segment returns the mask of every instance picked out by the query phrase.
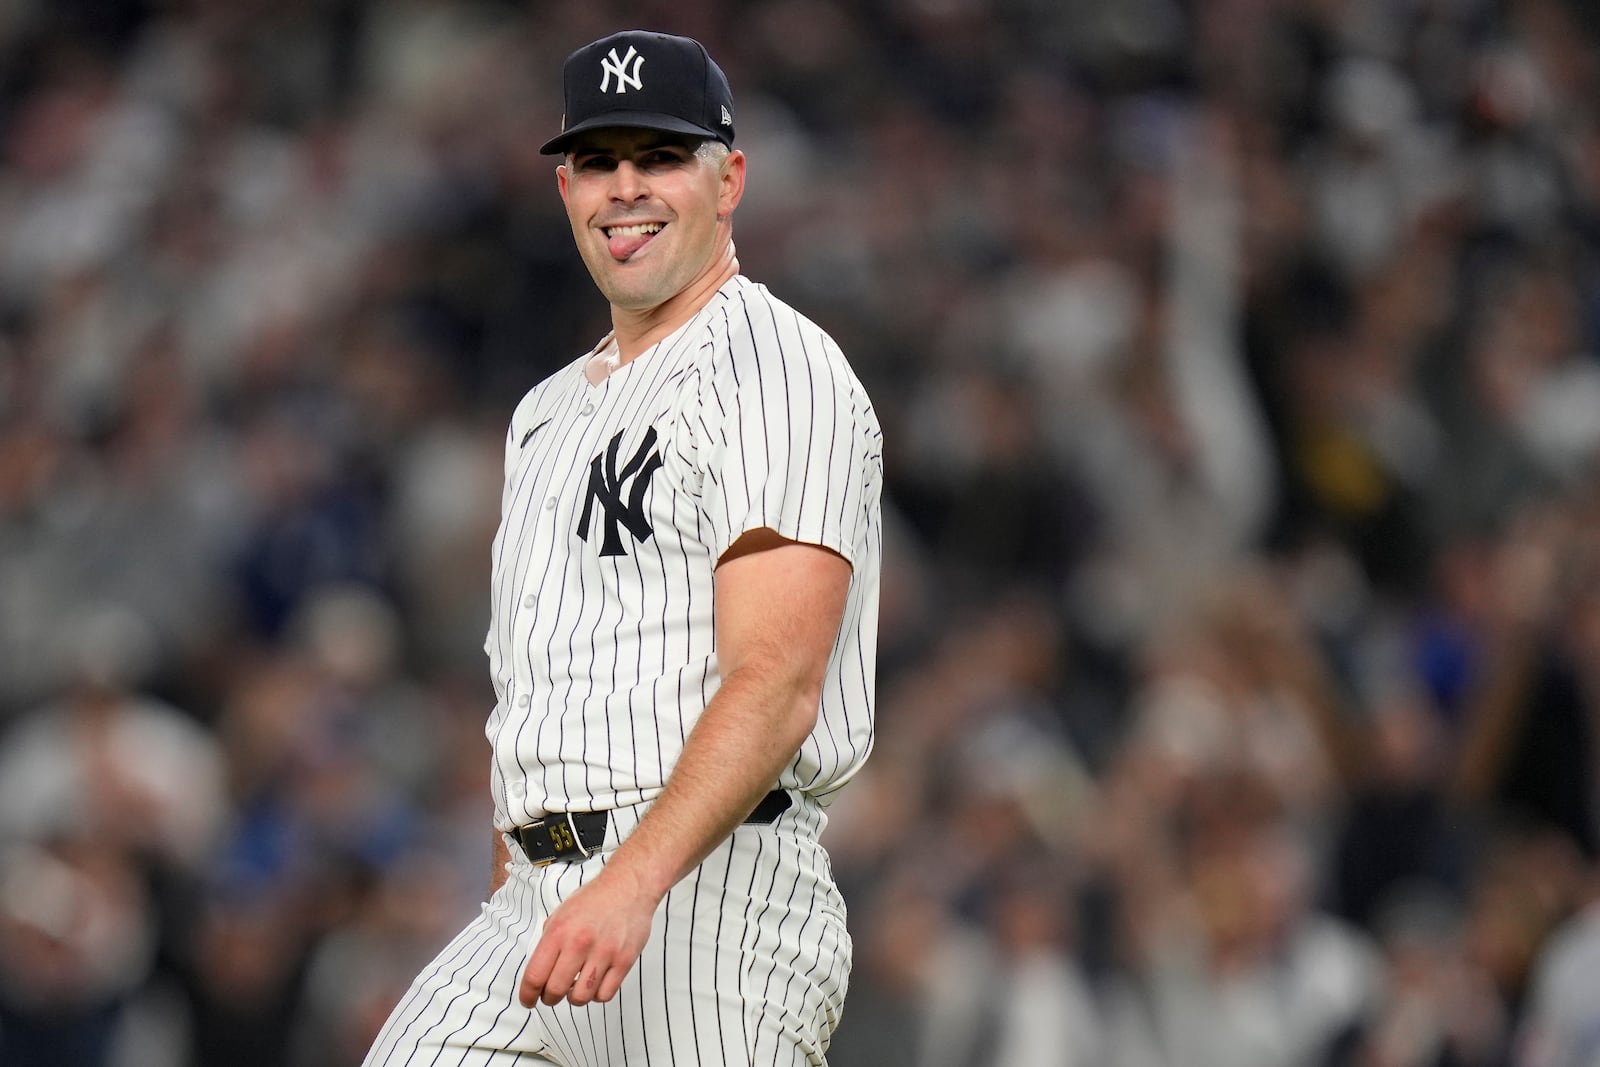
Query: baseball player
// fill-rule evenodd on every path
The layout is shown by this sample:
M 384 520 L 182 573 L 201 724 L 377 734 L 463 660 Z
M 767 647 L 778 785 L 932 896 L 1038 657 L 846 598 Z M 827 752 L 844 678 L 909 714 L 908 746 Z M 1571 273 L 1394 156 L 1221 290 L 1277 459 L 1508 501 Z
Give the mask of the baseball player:
M 491 625 L 486 644 L 497 702 L 489 718 L 497 852 L 489 899 L 476 919 L 419 975 L 374 1042 L 366 1064 L 712 1065 L 821 1064 L 845 996 L 851 952 L 843 905 L 819 840 L 829 799 L 856 773 L 871 748 L 880 540 L 881 436 L 870 399 L 828 335 L 739 271 L 730 228 L 747 176 L 744 153 L 733 148 L 735 111 L 726 78 L 698 41 L 632 30 L 580 47 L 564 63 L 564 128 L 542 151 L 565 155 L 556 176 L 579 252 L 612 310 L 612 334 L 522 398 L 507 435 L 501 526 L 493 544 Z

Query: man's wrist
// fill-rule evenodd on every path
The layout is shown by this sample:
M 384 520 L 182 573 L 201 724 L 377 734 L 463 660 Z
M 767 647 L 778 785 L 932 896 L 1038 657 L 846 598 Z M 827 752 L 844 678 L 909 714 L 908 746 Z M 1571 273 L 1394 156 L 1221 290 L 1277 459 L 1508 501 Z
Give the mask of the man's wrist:
M 637 846 L 630 848 L 627 841 L 608 859 L 601 876 L 623 888 L 640 901 L 649 903 L 652 908 L 659 903 L 682 876 L 669 869 L 667 864 L 656 862 L 644 854 L 644 850 Z

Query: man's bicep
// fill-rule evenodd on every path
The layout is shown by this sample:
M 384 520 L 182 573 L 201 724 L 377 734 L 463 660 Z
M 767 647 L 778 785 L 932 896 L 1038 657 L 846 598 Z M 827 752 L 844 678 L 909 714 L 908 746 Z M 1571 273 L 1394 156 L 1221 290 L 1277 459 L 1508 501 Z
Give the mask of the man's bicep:
M 822 546 L 790 540 L 767 528 L 758 528 L 742 535 L 720 559 L 715 576 L 716 632 L 719 662 L 725 675 L 757 657 L 782 663 L 818 681 L 834 644 L 845 608 L 852 572 L 851 564 L 840 554 Z

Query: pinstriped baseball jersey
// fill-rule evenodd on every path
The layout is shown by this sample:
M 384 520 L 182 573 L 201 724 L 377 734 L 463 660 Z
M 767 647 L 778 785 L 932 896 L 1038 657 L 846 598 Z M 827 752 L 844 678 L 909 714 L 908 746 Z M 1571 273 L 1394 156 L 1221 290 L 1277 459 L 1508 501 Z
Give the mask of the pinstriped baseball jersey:
M 756 283 L 735 276 L 684 326 L 595 385 L 584 374 L 592 352 L 535 387 L 516 408 L 507 438 L 502 522 L 493 544 L 491 624 L 485 645 L 498 701 L 488 721 L 497 827 L 507 829 L 555 811 L 611 809 L 658 796 L 696 719 L 720 683 L 713 628 L 713 574 L 717 560 L 742 533 L 765 526 L 792 540 L 831 548 L 854 567 L 844 617 L 827 668 L 817 726 L 776 784 L 810 794 L 822 802 L 856 772 L 872 746 L 882 457 L 877 417 L 861 385 L 829 336 Z

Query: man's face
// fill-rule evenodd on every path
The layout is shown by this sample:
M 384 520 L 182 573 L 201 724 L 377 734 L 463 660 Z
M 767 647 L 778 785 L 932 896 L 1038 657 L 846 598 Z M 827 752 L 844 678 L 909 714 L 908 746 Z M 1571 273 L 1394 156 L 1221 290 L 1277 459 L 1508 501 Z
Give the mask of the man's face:
M 578 249 L 600 290 L 615 307 L 644 311 L 662 305 L 719 262 L 730 232 L 723 223 L 738 201 L 743 185 L 743 155 L 734 152 L 719 167 L 695 154 L 696 139 L 658 131 L 608 127 L 586 133 L 573 141 L 566 164 L 558 168 L 558 182 Z

